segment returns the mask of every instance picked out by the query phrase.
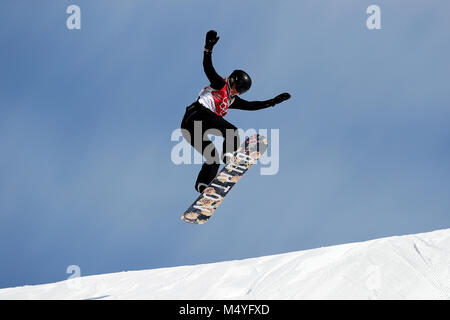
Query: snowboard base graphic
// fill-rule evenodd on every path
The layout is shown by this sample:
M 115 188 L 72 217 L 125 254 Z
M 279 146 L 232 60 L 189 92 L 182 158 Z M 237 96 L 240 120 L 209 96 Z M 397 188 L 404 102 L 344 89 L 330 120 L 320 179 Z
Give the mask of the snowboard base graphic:
M 203 192 L 186 211 L 182 214 L 181 219 L 186 222 L 194 224 L 203 224 L 207 222 L 233 186 L 237 183 L 253 164 L 266 152 L 268 145 L 267 137 L 256 134 L 246 139 L 236 152 L 234 152 L 231 161 L 220 171 L 216 177 Z

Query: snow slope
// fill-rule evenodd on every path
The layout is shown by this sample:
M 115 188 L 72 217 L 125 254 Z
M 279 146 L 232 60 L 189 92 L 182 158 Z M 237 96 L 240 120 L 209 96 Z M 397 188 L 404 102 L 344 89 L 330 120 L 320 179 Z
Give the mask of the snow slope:
M 50 284 L 0 289 L 0 299 L 450 299 L 450 228 L 427 233 L 378 239 L 364 242 L 347 244 L 257 258 L 199 265 L 126 272 L 76 278 Z

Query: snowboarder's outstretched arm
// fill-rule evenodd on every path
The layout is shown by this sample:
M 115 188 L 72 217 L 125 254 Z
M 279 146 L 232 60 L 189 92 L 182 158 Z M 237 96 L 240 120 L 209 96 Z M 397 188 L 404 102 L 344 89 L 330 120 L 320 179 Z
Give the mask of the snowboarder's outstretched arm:
M 210 86 L 214 89 L 219 90 L 225 86 L 226 82 L 215 70 L 212 63 L 212 47 L 216 44 L 220 37 L 217 36 L 217 32 L 213 30 L 207 31 L 204 50 L 203 63 L 204 71 L 207 77 L 210 82 Z
M 243 99 L 238 96 L 235 96 L 234 101 L 229 107 L 231 109 L 249 110 L 252 111 L 263 109 L 270 107 L 274 107 L 275 105 L 280 103 L 290 98 L 291 97 L 289 93 L 283 93 L 279 95 L 272 99 L 267 100 L 263 101 L 248 101 Z

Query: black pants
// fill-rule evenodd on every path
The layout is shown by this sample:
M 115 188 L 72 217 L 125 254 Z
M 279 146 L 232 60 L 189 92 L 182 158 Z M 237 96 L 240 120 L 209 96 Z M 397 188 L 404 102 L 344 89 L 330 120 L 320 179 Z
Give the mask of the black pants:
M 203 184 L 208 185 L 215 177 L 220 166 L 220 161 L 225 153 L 231 153 L 238 149 L 240 143 L 237 128 L 222 117 L 201 105 L 197 100 L 196 102 L 186 108 L 186 112 L 181 123 L 181 127 L 183 136 L 197 151 L 203 155 L 206 161 L 202 166 L 195 185 L 197 191 L 199 184 Z M 209 134 L 224 137 L 223 148 L 223 154 L 220 158 L 217 150 L 212 142 L 207 135 Z

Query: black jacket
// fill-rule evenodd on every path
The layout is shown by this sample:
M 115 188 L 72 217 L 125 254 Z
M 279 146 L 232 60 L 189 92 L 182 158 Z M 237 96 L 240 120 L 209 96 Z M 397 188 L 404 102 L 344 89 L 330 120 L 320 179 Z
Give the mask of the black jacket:
M 213 66 L 212 61 L 212 55 L 211 51 L 208 52 L 204 51 L 203 63 L 204 71 L 210 83 L 211 88 L 218 90 L 222 89 L 226 83 L 224 79 L 219 75 L 218 75 Z M 234 97 L 234 101 L 229 105 L 229 109 L 252 110 L 258 110 L 270 107 L 274 105 L 272 99 L 263 101 L 248 101 L 243 99 L 236 95 Z

